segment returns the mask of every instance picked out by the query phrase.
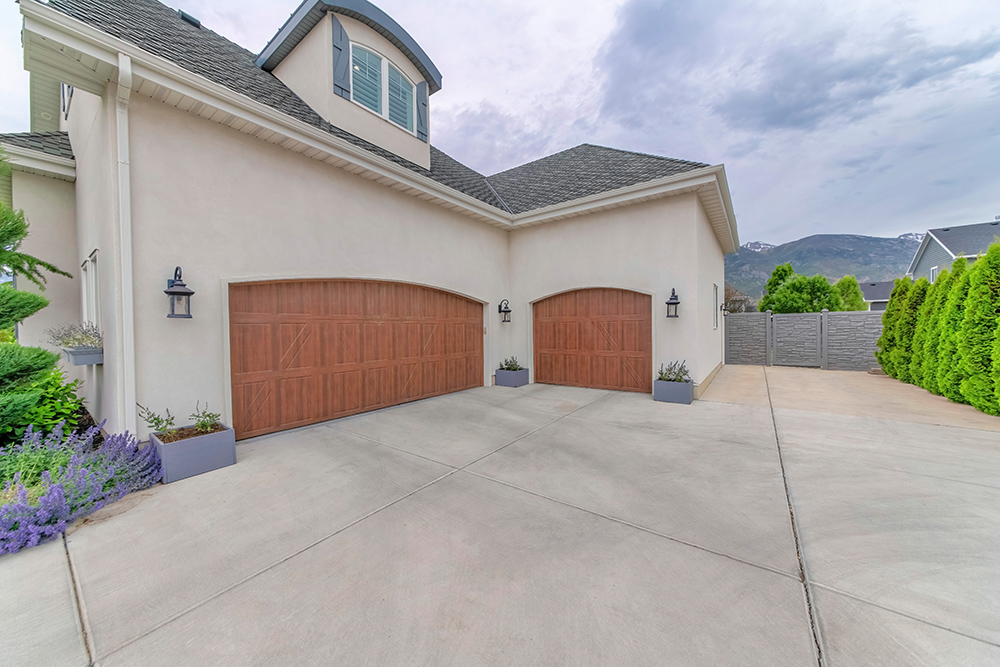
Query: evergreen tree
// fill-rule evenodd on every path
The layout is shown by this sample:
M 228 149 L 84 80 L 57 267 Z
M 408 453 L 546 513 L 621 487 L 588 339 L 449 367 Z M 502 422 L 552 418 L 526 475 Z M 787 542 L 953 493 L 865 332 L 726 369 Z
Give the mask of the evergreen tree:
M 848 275 L 841 278 L 834 286 L 841 298 L 843 303 L 842 311 L 862 311 L 867 310 L 867 306 L 864 301 L 864 296 L 856 277 L 852 275 Z
M 892 353 L 896 346 L 896 331 L 899 315 L 905 303 L 912 281 L 907 277 L 896 279 L 888 304 L 882 316 L 883 329 L 877 344 L 876 357 L 884 372 L 890 376 L 897 377 L 892 363 Z
M 940 273 L 935 283 L 937 287 L 930 310 L 930 318 L 927 325 L 924 341 L 923 360 L 920 373 L 924 388 L 934 394 L 942 394 L 937 381 L 938 354 L 942 321 L 948 297 L 956 279 L 956 275 L 960 276 L 965 267 L 965 258 L 955 261 L 951 272 L 945 270 Z
M 963 403 L 967 402 L 960 389 L 961 382 L 964 378 L 961 368 L 960 357 L 957 340 L 964 316 L 965 305 L 969 290 L 971 273 L 975 269 L 964 269 L 965 265 L 956 263 L 952 268 L 957 272 L 947 300 L 940 324 L 940 333 L 937 376 L 938 387 L 942 395 L 956 402 Z
M 789 262 L 784 264 L 775 266 L 771 276 L 767 282 L 765 289 L 766 293 L 762 298 L 758 305 L 758 312 L 764 312 L 771 309 L 773 296 L 783 284 L 795 276 L 794 269 Z
M 47 305 L 50 301 L 35 293 L 18 290 L 8 283 L 0 286 L 0 329 L 9 329 L 29 316 Z
M 960 386 L 961 393 L 973 407 L 992 415 L 1000 415 L 1000 404 L 997 400 L 993 370 L 993 350 L 1000 313 L 1000 243 L 993 243 L 985 254 L 976 261 L 971 272 L 969 293 L 957 342 L 964 377 Z
M 926 388 L 923 375 L 925 346 L 933 310 L 940 290 L 941 276 L 939 275 L 937 280 L 929 285 L 923 302 L 918 310 L 912 345 L 908 372 L 911 384 Z
M 930 283 L 926 278 L 919 278 L 909 290 L 897 322 L 895 335 L 896 343 L 892 353 L 892 365 L 896 373 L 895 377 L 901 381 L 911 383 L 910 364 L 917 319 L 919 310 L 925 299 Z

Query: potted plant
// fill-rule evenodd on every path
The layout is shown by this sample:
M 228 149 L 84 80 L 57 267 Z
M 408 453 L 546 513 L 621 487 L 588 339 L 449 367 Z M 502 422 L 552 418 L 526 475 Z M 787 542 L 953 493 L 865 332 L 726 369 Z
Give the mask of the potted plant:
M 168 483 L 228 466 L 236 463 L 235 431 L 222 423 L 220 414 L 210 412 L 207 404 L 205 410 L 200 410 L 200 401 L 191 417 L 194 421 L 193 425 L 175 428 L 174 418 L 167 409 L 165 418 L 138 404 L 140 417 L 154 431 L 150 436 L 150 441 L 156 449 L 162 462 L 164 483 Z
M 666 366 L 661 364 L 657 379 L 654 383 L 653 397 L 656 401 L 687 404 L 693 403 L 693 384 L 685 361 L 676 361 Z
M 66 355 L 67 360 L 75 366 L 103 364 L 103 337 L 99 328 L 90 322 L 70 323 L 61 326 L 46 330 L 50 344 L 61 347 Z
M 529 369 L 521 367 L 516 358 L 512 356 L 504 360 L 500 367 L 495 374 L 495 383 L 497 386 L 518 387 L 528 384 L 529 378 Z

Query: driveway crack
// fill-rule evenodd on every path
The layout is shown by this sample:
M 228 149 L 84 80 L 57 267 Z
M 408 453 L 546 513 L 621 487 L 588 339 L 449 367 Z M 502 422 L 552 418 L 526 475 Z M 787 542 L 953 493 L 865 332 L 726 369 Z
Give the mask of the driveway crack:
M 800 533 L 792 501 L 781 445 L 776 418 L 767 375 L 767 368 L 764 366 L 764 375 L 772 421 L 774 436 L 789 514 L 799 568 L 799 577 L 803 588 L 808 615 L 819 667 L 824 667 L 825 663 L 820 630 L 809 578 L 806 571 L 806 565 L 801 546 Z

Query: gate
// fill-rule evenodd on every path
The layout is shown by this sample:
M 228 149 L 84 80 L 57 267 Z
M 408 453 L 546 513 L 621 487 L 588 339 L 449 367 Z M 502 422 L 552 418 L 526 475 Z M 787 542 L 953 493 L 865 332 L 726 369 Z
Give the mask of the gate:
M 800 314 L 774 314 L 771 321 L 772 333 L 771 337 L 772 345 L 770 357 L 774 365 L 808 367 L 823 367 L 822 324 L 822 313 L 802 313 Z

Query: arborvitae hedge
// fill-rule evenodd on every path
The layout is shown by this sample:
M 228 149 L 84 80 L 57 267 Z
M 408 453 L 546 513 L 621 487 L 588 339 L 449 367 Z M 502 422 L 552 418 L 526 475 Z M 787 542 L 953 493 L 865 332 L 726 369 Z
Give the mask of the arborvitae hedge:
M 895 378 L 905 382 L 911 382 L 910 369 L 910 361 L 912 352 L 913 340 L 916 328 L 918 313 L 925 299 L 930 283 L 926 278 L 919 278 L 909 290 L 896 326 L 896 339 L 895 346 L 891 354 L 892 364 L 896 373 Z
M 920 375 L 922 382 L 921 386 L 932 393 L 940 395 L 941 391 L 937 381 L 938 355 L 941 327 L 945 305 L 955 280 L 955 273 L 946 270 L 940 273 L 934 284 L 935 288 L 933 300 L 929 298 L 924 304 L 929 304 L 930 314 L 926 324 L 926 329 L 924 335 L 924 345 Z M 961 258 L 961 267 L 957 259 L 952 269 L 960 275 L 964 269 L 966 259 Z
M 909 380 L 912 384 L 926 388 L 924 378 L 924 365 L 925 347 L 934 305 L 941 287 L 941 276 L 939 275 L 937 280 L 928 287 L 922 304 L 918 309 L 908 368 Z
M 996 379 L 993 364 L 993 350 L 997 334 L 997 321 L 1000 316 L 1000 243 L 991 245 L 986 255 L 976 261 L 971 272 L 969 293 L 957 344 L 961 358 L 962 370 L 965 376 L 960 387 L 962 395 L 976 408 L 989 414 L 1000 415 L 1000 407 L 995 390 Z
M 961 370 L 960 355 L 957 345 L 959 329 L 963 321 L 965 305 L 969 290 L 971 270 L 961 270 L 962 265 L 957 264 L 952 268 L 957 274 L 949 294 L 941 320 L 937 375 L 938 387 L 942 395 L 955 402 L 967 403 L 960 390 L 961 382 L 964 377 Z
M 876 355 L 877 360 L 885 372 L 892 377 L 897 377 L 892 361 L 892 352 L 896 346 L 896 331 L 899 315 L 905 303 L 912 282 L 909 278 L 896 279 L 889 303 L 882 317 L 883 329 L 877 344 Z

